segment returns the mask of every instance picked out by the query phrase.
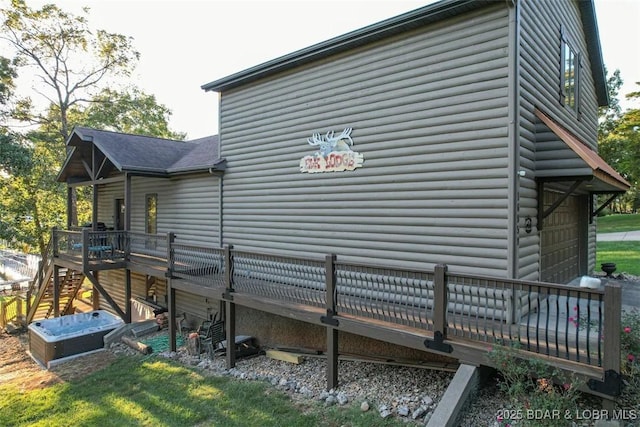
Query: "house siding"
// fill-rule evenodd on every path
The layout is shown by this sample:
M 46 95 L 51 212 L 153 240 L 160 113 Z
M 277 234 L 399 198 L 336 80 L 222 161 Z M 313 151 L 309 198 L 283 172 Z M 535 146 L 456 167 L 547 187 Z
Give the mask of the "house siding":
M 124 182 L 116 182 L 98 186 L 98 222 L 103 222 L 108 227 L 115 227 L 116 220 L 115 217 L 115 199 L 124 199 Z
M 505 276 L 511 257 L 508 248 L 509 203 L 508 76 L 508 6 L 499 4 L 342 54 L 221 95 L 221 154 L 229 164 L 224 179 L 223 241 L 241 249 L 267 251 L 293 255 L 317 256 L 336 252 L 342 260 L 383 263 L 389 265 L 430 268 L 437 263 L 447 263 L 454 271 Z M 308 174 L 299 172 L 299 159 L 315 151 L 306 141 L 315 132 L 339 131 L 352 126 L 353 149 L 364 155 L 364 166 L 354 171 Z
M 535 177 L 591 175 L 592 171 L 570 148 L 540 122 L 534 114 L 535 108 L 539 108 L 552 116 L 584 142 L 595 148 L 597 141 L 597 104 L 595 86 L 593 79 L 578 5 L 571 1 L 519 1 L 520 13 L 520 154 L 521 170 L 525 171 L 525 177 L 521 178 L 519 199 L 520 209 L 520 278 L 535 280 L 540 279 L 540 234 L 538 230 L 537 193 Z M 561 31 L 563 27 L 581 56 L 580 89 L 580 116 L 560 103 Z M 595 257 L 594 233 L 590 232 L 587 254 L 589 270 L 593 268 Z M 532 232 L 523 234 L 522 225 L 526 218 L 532 218 Z
M 189 244 L 220 247 L 219 200 L 219 177 L 208 174 L 202 174 L 169 179 L 134 176 L 131 181 L 132 197 L 131 232 L 145 233 L 145 195 L 154 193 L 158 195 L 157 218 L 158 235 L 172 232 L 176 233 L 176 241 Z M 176 313 L 186 313 L 191 316 L 203 319 L 218 310 L 218 303 L 180 291 L 176 291 Z M 99 186 L 99 221 L 113 227 L 115 199 L 124 198 L 124 181 Z M 100 282 L 121 308 L 125 307 L 124 294 L 125 270 L 107 270 L 100 273 Z M 146 297 L 146 276 L 132 271 L 132 297 Z M 166 280 L 162 277 L 156 277 L 156 294 L 161 304 L 165 304 Z M 108 304 L 101 296 L 100 307 L 111 310 Z

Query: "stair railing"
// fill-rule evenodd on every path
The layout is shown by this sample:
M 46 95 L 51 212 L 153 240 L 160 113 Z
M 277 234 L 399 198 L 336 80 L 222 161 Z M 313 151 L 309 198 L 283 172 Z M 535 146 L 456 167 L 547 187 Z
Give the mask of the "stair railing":
M 47 284 L 52 275 L 53 267 L 53 259 L 56 236 L 56 229 L 54 228 L 50 239 L 47 245 L 42 259 L 39 263 L 35 277 L 30 283 L 26 294 L 27 314 L 27 323 L 31 322 L 44 293 Z

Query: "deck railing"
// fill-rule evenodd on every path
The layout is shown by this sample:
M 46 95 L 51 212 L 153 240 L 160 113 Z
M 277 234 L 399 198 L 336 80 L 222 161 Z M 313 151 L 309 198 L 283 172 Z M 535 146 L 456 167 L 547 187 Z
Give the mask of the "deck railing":
M 285 304 L 295 304 L 324 309 L 329 313 L 413 328 L 441 338 L 460 339 L 488 347 L 495 345 L 516 345 L 523 351 L 619 371 L 620 344 L 614 334 L 603 334 L 607 330 L 619 330 L 622 293 L 617 285 L 606 285 L 604 289 L 592 289 L 565 285 L 450 273 L 445 266 L 438 266 L 433 270 L 403 269 L 341 262 L 331 255 L 322 260 L 207 247 L 176 242 L 173 235 L 150 235 L 127 232 L 56 232 L 54 242 L 57 253 L 71 253 L 79 250 L 86 251 L 104 241 L 104 236 L 117 253 L 145 255 L 164 262 L 172 278 L 186 280 L 203 287 L 223 289 Z
M 185 279 L 209 287 L 226 288 L 234 292 L 276 301 L 330 309 L 333 315 L 346 315 L 438 333 L 445 338 L 458 338 L 488 346 L 516 346 L 523 351 L 549 356 L 598 367 L 605 366 L 605 353 L 619 354 L 619 345 L 601 332 L 614 326 L 621 310 L 620 299 L 611 296 L 620 290 L 608 285 L 604 290 L 537 282 L 449 273 L 446 266 L 437 266 L 435 270 L 416 270 L 337 262 L 333 256 L 327 256 L 331 261 L 223 249 L 217 249 L 172 243 L 169 269 L 174 277 Z M 331 290 L 325 286 L 330 275 L 336 283 Z M 227 280 L 225 259 L 229 259 L 231 273 Z M 611 297 L 606 304 L 607 292 Z

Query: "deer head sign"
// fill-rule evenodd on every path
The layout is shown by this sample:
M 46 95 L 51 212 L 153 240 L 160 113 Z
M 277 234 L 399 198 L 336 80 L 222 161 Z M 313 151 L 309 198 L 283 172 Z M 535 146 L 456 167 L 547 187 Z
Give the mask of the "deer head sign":
M 352 170 L 362 166 L 364 160 L 363 155 L 352 150 L 353 142 L 351 136 L 352 128 L 345 128 L 340 134 L 336 136 L 334 131 L 329 131 L 323 136 L 319 133 L 315 133 L 306 141 L 312 146 L 317 147 L 317 151 L 313 155 L 309 155 L 302 158 L 300 162 L 300 170 L 307 173 L 330 172 Z

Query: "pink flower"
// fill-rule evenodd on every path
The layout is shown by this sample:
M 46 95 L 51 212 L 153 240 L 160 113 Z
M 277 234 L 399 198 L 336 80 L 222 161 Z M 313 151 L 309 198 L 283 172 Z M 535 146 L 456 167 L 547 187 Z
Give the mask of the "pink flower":
M 625 327 L 624 330 L 625 333 L 630 333 L 631 331 L 631 327 Z
M 629 354 L 627 357 L 627 359 L 629 362 L 633 362 L 635 360 L 635 356 L 633 354 Z
M 573 309 L 575 311 L 579 310 L 578 309 L 578 306 L 574 306 Z
M 567 383 L 563 384 L 563 387 L 565 391 L 569 390 L 571 388 L 571 384 Z

